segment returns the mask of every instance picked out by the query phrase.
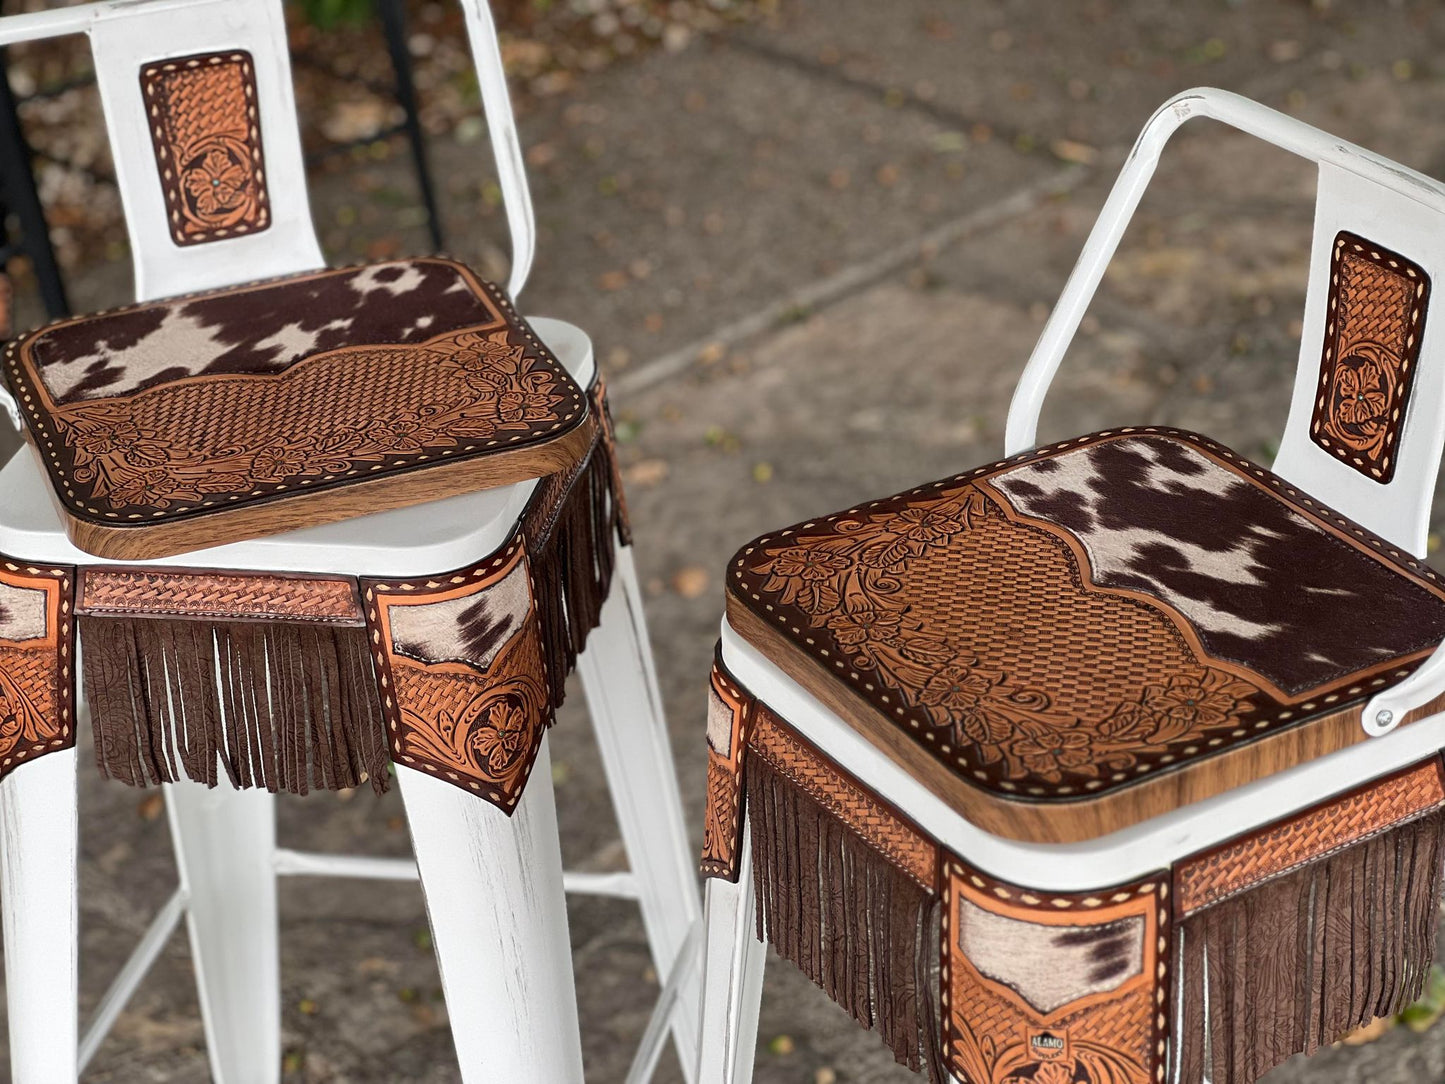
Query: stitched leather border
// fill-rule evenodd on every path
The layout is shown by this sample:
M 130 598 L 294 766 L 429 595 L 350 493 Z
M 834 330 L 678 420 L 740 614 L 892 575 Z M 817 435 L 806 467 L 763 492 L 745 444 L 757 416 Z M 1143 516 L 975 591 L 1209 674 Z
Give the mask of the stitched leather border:
M 42 637 L 21 640 L 0 638 L 0 721 L 7 723 L 0 731 L 0 778 L 28 759 L 75 745 L 74 709 L 75 703 L 74 655 L 74 570 L 66 567 L 40 567 L 20 564 L 0 557 L 0 584 L 17 592 L 42 593 L 46 627 Z
M 140 79 L 172 240 L 179 246 L 201 244 L 266 230 L 271 223 L 253 58 L 243 49 L 157 61 L 142 66 Z
M 1429 277 L 1416 263 L 1352 233 L 1338 233 L 1331 255 L 1330 284 L 1319 386 L 1310 428 L 1311 441 L 1364 475 L 1382 483 L 1389 483 L 1395 471 L 1397 447 L 1415 377 L 1431 286 Z
M 82 570 L 76 609 L 79 614 L 118 617 L 172 617 L 302 621 L 340 625 L 364 625 L 365 618 L 354 579 L 298 575 L 281 576 L 261 573 L 129 569 L 101 566 Z

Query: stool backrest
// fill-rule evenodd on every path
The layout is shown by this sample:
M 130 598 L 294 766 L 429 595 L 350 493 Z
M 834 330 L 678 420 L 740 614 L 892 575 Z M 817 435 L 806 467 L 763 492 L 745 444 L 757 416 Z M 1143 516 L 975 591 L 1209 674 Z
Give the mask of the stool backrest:
M 107 0 L 0 18 L 0 45 L 80 33 L 88 34 L 131 245 L 137 300 L 146 300 L 322 267 L 323 261 L 310 212 L 281 0 Z M 525 283 L 534 253 L 535 224 L 496 34 L 486 0 L 462 0 L 512 239 L 513 263 L 508 289 L 515 298 Z
M 1126 162 L 1021 378 L 1009 410 L 1005 452 L 1010 456 L 1033 448 L 1043 398 L 1170 137 L 1189 118 L 1210 117 L 1318 163 L 1318 180 L 1310 272 L 1291 408 L 1273 467 L 1286 480 L 1417 556 L 1425 555 L 1430 511 L 1445 433 L 1445 311 L 1430 316 L 1431 284 L 1445 292 L 1445 185 L 1263 105 L 1225 91 L 1201 87 L 1172 98 L 1150 119 Z

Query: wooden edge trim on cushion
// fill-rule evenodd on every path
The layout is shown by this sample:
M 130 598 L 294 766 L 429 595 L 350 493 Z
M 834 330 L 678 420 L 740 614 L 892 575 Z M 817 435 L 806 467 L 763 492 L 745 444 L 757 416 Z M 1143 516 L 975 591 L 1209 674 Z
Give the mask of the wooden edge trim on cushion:
M 25 761 L 56 750 L 71 748 L 75 742 L 74 612 L 74 569 L 27 565 L 0 558 L 0 779 Z
M 101 566 L 82 570 L 76 612 L 91 616 L 175 618 L 213 618 L 300 621 L 364 626 L 365 618 L 354 579 L 307 575 L 276 575 L 267 573 L 184 571 L 165 569 L 130 569 Z
M 982 789 L 955 775 L 948 767 L 837 680 L 836 676 L 730 594 L 727 599 L 727 618 L 733 628 L 821 702 L 857 730 L 951 808 L 982 829 L 1007 838 L 1031 842 L 1062 843 L 1092 839 L 1219 794 L 1369 739 L 1360 725 L 1360 704 L 1354 704 L 1304 721 L 1253 742 L 1161 770 L 1123 789 L 1098 796 L 1040 801 L 1024 797 L 1006 797 Z M 1406 716 L 1405 724 L 1445 709 L 1444 694 Z
M 947 1060 L 954 1075 L 970 1084 L 1072 1084 L 1083 1081 L 1116 1084 L 1160 1084 L 1165 1078 L 1168 1051 L 1171 917 L 1167 873 L 1090 894 L 1040 893 L 994 880 L 949 855 L 943 863 L 942 1003 L 947 1032 Z
M 254 65 L 251 53 L 239 49 L 157 61 L 141 67 L 140 82 L 172 239 L 179 246 L 199 244 L 266 230 L 271 224 Z
M 700 866 L 703 875 L 736 883 L 738 879 L 744 804 L 743 769 L 753 712 L 753 700 L 733 680 L 724 667 L 718 644 L 708 690 L 707 740 L 708 752 L 703 851 Z
M 1354 234 L 1342 231 L 1336 236 L 1331 254 L 1330 281 L 1319 385 L 1310 428 L 1311 441 L 1368 478 L 1381 483 L 1391 482 L 1395 469 L 1397 447 L 1414 381 L 1431 289 L 1430 277 L 1414 262 Z
M 1175 869 L 1175 916 L 1181 919 L 1272 880 L 1436 810 L 1445 804 L 1445 768 L 1436 756 L 1270 825 L 1260 833 L 1248 835 L 1178 862 Z

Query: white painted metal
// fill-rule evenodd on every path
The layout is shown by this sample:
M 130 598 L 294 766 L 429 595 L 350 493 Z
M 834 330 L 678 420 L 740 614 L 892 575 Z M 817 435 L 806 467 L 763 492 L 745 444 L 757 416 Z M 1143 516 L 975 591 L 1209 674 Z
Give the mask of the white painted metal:
M 260 1084 L 279 1080 L 281 1065 L 278 926 L 275 862 L 275 796 L 261 790 L 236 790 L 226 785 L 213 788 L 187 781 L 165 786 L 167 811 L 180 877 L 180 888 L 187 901 L 187 924 L 213 1081 L 217 1084 Z
M 17 432 L 23 432 L 22 418 L 17 404 L 13 396 L 4 385 L 0 382 L 0 412 L 7 418 L 13 429 Z
M 661 699 L 648 640 L 640 590 L 631 547 L 619 547 L 612 591 L 603 607 L 601 620 L 578 664 L 623 839 L 640 893 L 640 902 L 655 968 L 659 976 L 672 975 L 689 930 L 701 917 L 694 860 L 686 831 Z M 699 1009 L 698 990 L 690 984 L 680 994 L 672 1028 L 685 1074 L 690 1074 Z
M 736 884 L 719 879 L 708 879 L 704 892 L 705 935 L 702 959 L 703 1006 L 700 1027 L 697 1084 L 748 1084 L 752 1079 L 757 1045 L 757 1029 L 767 949 L 756 937 L 755 900 L 752 882 L 752 854 L 749 829 L 745 818 L 739 862 L 740 875 Z
M 1436 282 L 1445 270 L 1445 184 L 1241 96 L 1211 88 L 1197 88 L 1172 98 L 1150 119 L 1120 173 L 1023 374 L 1009 410 L 1004 454 L 1011 456 L 1034 448 L 1043 399 L 1171 135 L 1190 118 L 1210 117 L 1319 164 L 1311 263 L 1299 356 L 1290 413 L 1272 469 L 1298 487 L 1418 557 L 1425 556 L 1431 506 L 1445 438 L 1445 328 L 1427 320 L 1392 482 L 1381 486 L 1317 447 L 1308 437 L 1323 343 L 1333 241 L 1339 230 L 1349 230 L 1410 257 Z M 1365 732 L 1377 738 L 1391 732 L 1408 711 L 1422 706 L 1445 688 L 1444 645 L 1412 678 L 1368 701 L 1360 719 Z
M 166 945 L 185 914 L 186 896 L 178 888 L 155 915 L 132 954 L 123 966 L 101 1000 L 79 1046 L 79 1071 L 83 1073 L 126 1004 Z
M 51 753 L 18 767 L 0 783 L 0 904 L 3 908 L 4 959 L 9 1026 L 11 1079 L 26 1084 L 74 1084 L 77 1078 L 78 994 L 78 941 L 76 749 Z
M 1018 881 L 1024 869 L 1030 886 L 1040 891 L 1087 892 L 1166 868 L 1179 858 L 1192 854 L 1426 758 L 1445 747 L 1445 713 L 1439 713 L 1380 738 L 1299 765 L 1256 782 L 1095 839 L 1069 844 L 1035 844 L 1006 839 L 984 831 L 961 817 L 857 731 L 796 683 L 723 621 L 723 660 L 735 679 L 873 791 L 883 794 L 943 845 L 999 879 Z
M 692 982 L 692 977 L 699 963 L 703 926 L 700 912 L 688 933 L 672 969 L 665 982 L 625 1080 L 625 1084 L 646 1084 L 654 1074 L 676 1011 Z M 691 1069 L 691 1050 L 685 1052 L 685 1073 Z
M 549 749 L 545 739 L 531 779 L 512 817 L 455 786 L 401 765 L 396 767 L 422 881 L 462 1078 L 468 1082 L 535 1081 L 551 1084 L 583 1084 L 582 1061 Z

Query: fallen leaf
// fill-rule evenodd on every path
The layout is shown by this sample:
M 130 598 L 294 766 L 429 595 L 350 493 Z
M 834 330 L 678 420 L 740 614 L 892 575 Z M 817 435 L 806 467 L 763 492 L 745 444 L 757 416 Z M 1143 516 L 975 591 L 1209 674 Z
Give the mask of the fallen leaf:
M 686 566 L 675 573 L 672 579 L 672 588 L 677 594 L 686 599 L 698 599 L 708 591 L 710 577 L 706 569 L 700 566 Z
M 316 1015 L 319 1010 L 319 1006 L 315 1000 L 308 998 L 303 998 L 298 1003 L 297 1007 L 299 1012 L 308 1016 Z
M 771 1054 L 785 1056 L 793 1053 L 795 1049 L 795 1043 L 792 1037 L 788 1035 L 778 1035 L 769 1042 L 768 1049 Z
M 629 487 L 649 487 L 657 485 L 667 477 L 669 472 L 669 465 L 665 459 L 651 458 L 639 461 L 626 468 L 623 473 L 624 482 Z
M 1085 143 L 1064 139 L 1058 139 L 1051 143 L 1050 148 L 1053 154 L 1062 161 L 1085 165 L 1089 165 L 1096 161 L 1098 157 L 1097 149 Z
M 761 484 L 765 484 L 771 481 L 774 474 L 774 470 L 771 464 L 766 462 L 759 462 L 753 467 L 752 474 L 754 481 Z
M 164 800 L 161 794 L 152 794 L 144 797 L 137 805 L 137 813 L 145 821 L 155 821 L 162 815 L 164 808 Z

